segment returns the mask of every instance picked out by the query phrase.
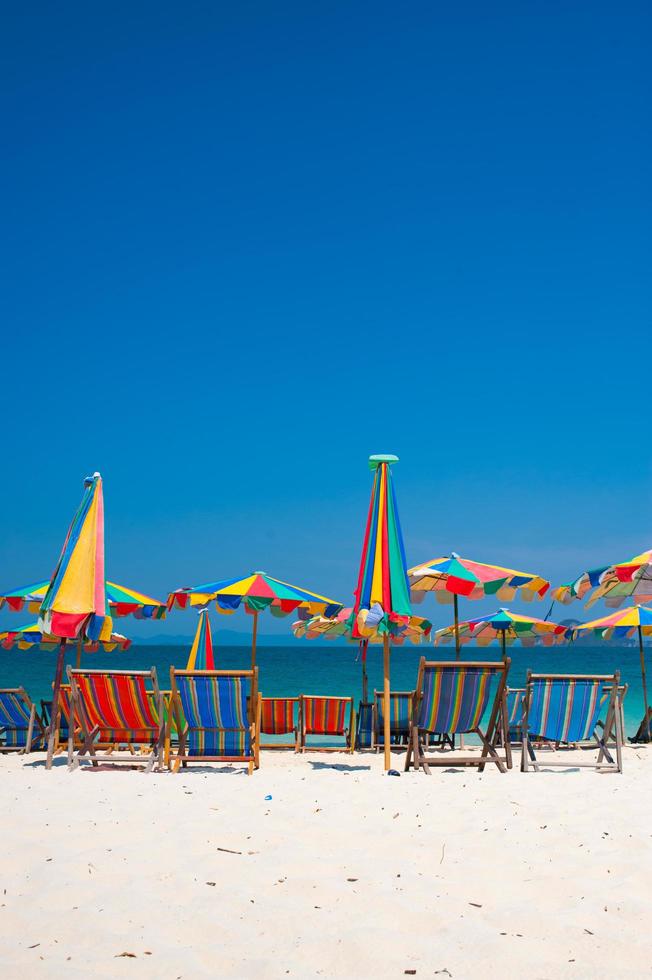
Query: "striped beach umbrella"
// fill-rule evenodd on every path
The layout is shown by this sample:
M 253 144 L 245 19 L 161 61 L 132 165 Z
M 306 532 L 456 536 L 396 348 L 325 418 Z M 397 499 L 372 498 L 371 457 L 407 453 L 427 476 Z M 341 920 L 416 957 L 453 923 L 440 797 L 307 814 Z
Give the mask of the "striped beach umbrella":
M 369 458 L 369 464 L 374 476 L 354 603 L 350 619 L 352 637 L 363 640 L 379 635 L 383 640 L 383 682 L 384 756 L 385 770 L 389 769 L 391 763 L 390 748 L 390 639 L 395 632 L 408 625 L 412 612 L 405 554 L 396 498 L 390 467 L 399 460 L 392 455 L 374 455 Z
M 449 556 L 440 558 L 416 566 L 408 570 L 412 602 L 421 602 L 427 592 L 432 592 L 440 603 L 453 603 L 455 626 L 459 623 L 458 596 L 475 600 L 493 596 L 502 601 L 509 602 L 518 594 L 525 600 L 542 599 L 551 584 L 547 580 L 535 574 L 471 560 L 453 553 Z M 455 635 L 457 656 L 461 655 L 459 637 L 456 630 Z
M 204 607 L 213 601 L 219 613 L 232 614 L 242 605 L 253 618 L 252 643 L 252 668 L 255 667 L 258 617 L 261 611 L 268 610 L 273 616 L 282 617 L 301 608 L 313 614 L 335 615 L 342 608 L 342 604 L 321 595 L 272 577 L 265 572 L 257 571 L 241 578 L 208 583 L 197 586 L 178 589 L 168 595 L 168 608 Z
M 38 626 L 42 632 L 60 640 L 53 691 L 52 712 L 46 766 L 51 767 L 59 726 L 60 701 L 59 696 L 67 642 L 79 638 L 92 642 L 109 641 L 112 631 L 112 619 L 106 613 L 106 597 L 104 585 L 104 510 L 101 474 L 97 473 L 85 480 L 82 500 L 69 528 L 57 566 L 41 603 Z
M 214 670 L 215 668 L 211 628 L 207 609 L 203 609 L 199 615 L 199 619 L 194 639 L 186 667 L 187 670 Z
M 138 619 L 152 619 L 159 620 L 165 618 L 167 611 L 167 604 L 126 586 L 106 580 L 105 587 L 106 603 L 113 619 L 131 615 Z M 21 612 L 25 610 L 31 613 L 38 613 L 42 602 L 49 585 L 49 581 L 41 581 L 10 592 L 0 593 L 0 610 L 4 607 L 11 611 Z
M 457 639 L 463 645 L 473 641 L 482 648 L 497 640 L 501 643 L 503 659 L 506 655 L 506 648 L 518 640 L 524 647 L 531 647 L 538 643 L 549 646 L 561 643 L 568 638 L 566 627 L 547 621 L 512 613 L 507 609 L 502 608 L 493 614 L 462 622 L 436 631 L 435 644 L 452 642 Z
M 0 632 L 0 645 L 6 649 L 16 647 L 21 650 L 31 650 L 39 647 L 46 650 L 54 649 L 61 643 L 61 639 L 44 633 L 36 623 L 11 630 Z M 131 640 L 121 634 L 112 632 L 109 638 L 99 641 L 91 641 L 87 639 L 83 641 L 83 651 L 91 653 L 97 652 L 100 648 L 107 652 L 113 652 L 116 648 L 124 652 L 131 646 Z M 65 641 L 69 646 L 78 644 L 78 640 L 69 639 Z
M 614 637 L 621 638 L 628 638 L 636 635 L 638 640 L 644 704 L 643 726 L 646 732 L 646 741 L 650 742 L 650 717 L 652 710 L 648 701 L 643 636 L 652 636 L 652 609 L 636 604 L 619 610 L 599 619 L 578 625 L 572 628 L 573 637 L 590 633 L 604 640 L 608 640 Z
M 605 566 L 582 572 L 575 580 L 557 587 L 552 593 L 552 598 L 564 604 L 569 604 L 574 600 L 588 598 L 585 608 L 590 608 L 596 601 L 603 599 L 608 607 L 617 608 L 627 599 L 633 599 L 639 603 L 652 602 L 652 548 L 627 561 Z

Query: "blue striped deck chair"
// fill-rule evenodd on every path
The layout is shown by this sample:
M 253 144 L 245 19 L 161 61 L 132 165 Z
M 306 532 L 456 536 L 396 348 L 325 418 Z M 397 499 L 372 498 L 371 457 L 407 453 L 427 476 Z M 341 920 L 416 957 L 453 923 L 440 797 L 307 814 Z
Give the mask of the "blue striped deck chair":
M 522 723 L 523 701 L 525 690 L 524 688 L 509 688 L 506 693 L 507 735 L 510 744 L 520 743 L 522 739 Z
M 430 766 L 477 766 L 481 773 L 487 762 L 494 763 L 501 773 L 511 766 L 511 748 L 507 740 L 502 757 L 496 750 L 496 732 L 500 726 L 507 731 L 506 696 L 506 683 L 511 660 L 507 658 L 499 662 L 464 662 L 460 661 L 428 662 L 422 657 L 419 668 L 410 737 L 405 763 L 406 772 L 412 763 L 415 769 L 423 768 L 425 774 L 430 774 Z M 438 731 L 452 735 L 476 734 L 483 748 L 480 753 L 469 750 L 462 754 L 453 754 L 447 750 L 434 755 L 426 755 L 429 735 Z M 485 729 L 481 728 L 487 711 L 489 716 Z
M 247 764 L 249 774 L 259 767 L 259 738 L 261 715 L 261 698 L 258 692 L 258 667 L 251 670 L 178 670 L 171 668 L 171 697 L 166 744 L 166 760 L 169 768 L 175 772 L 191 763 L 223 762 Z M 170 742 L 174 714 L 177 728 L 178 746 L 175 753 L 171 753 Z
M 546 767 L 565 768 L 589 767 L 605 771 L 622 772 L 622 710 L 620 702 L 620 675 L 618 671 L 611 675 L 586 675 L 534 674 L 528 671 L 522 725 L 522 771 L 528 772 L 531 764 L 535 771 L 541 771 L 532 743 L 532 739 L 542 739 L 555 745 L 583 749 L 598 749 L 597 759 L 588 764 L 573 760 L 551 761 L 548 757 L 545 763 Z M 615 743 L 615 761 L 609 751 L 608 742 L 612 736 Z M 606 716 L 599 734 L 598 723 L 603 712 Z
M 374 748 L 375 734 L 375 707 L 373 702 L 361 702 L 359 704 L 357 720 L 356 747 L 359 749 L 370 749 Z
M 414 691 L 390 691 L 390 745 L 397 747 L 406 747 L 409 739 Z M 384 745 L 384 697 L 383 692 L 374 691 L 375 715 L 375 738 L 374 745 L 377 750 Z
M 40 719 L 36 713 L 36 708 L 24 689 L 20 687 L 15 689 L 0 689 L 0 752 L 18 752 L 26 755 L 33 749 L 44 747 L 44 730 Z

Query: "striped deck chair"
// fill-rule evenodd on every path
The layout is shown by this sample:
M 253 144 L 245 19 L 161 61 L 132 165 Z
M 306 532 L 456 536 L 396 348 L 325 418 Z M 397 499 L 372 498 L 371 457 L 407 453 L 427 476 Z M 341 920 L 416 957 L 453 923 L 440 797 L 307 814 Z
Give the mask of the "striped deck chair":
M 374 702 L 364 702 L 360 701 L 358 708 L 357 717 L 356 746 L 358 750 L 370 749 L 374 748 L 375 738 L 375 706 Z
M 423 767 L 425 773 L 430 774 L 430 766 L 477 766 L 481 773 L 487 762 L 494 763 L 502 773 L 511 767 L 511 749 L 508 741 L 504 748 L 504 758 L 499 755 L 494 744 L 497 728 L 501 724 L 507 729 L 505 689 L 510 663 L 509 657 L 501 662 L 428 662 L 422 657 L 419 668 L 410 738 L 404 767 L 406 772 L 412 763 L 415 769 Z M 482 752 L 454 755 L 449 751 L 443 751 L 436 755 L 426 755 L 428 733 L 445 732 L 451 735 L 476 734 L 482 743 Z M 490 714 L 485 731 L 481 729 L 482 719 L 491 703 Z
M 301 734 L 300 745 L 301 751 L 348 751 L 352 753 L 355 747 L 356 715 L 352 697 L 322 696 L 311 696 L 301 695 Z M 345 738 L 345 744 L 336 746 L 306 745 L 307 736 L 335 736 Z M 346 724 L 347 707 L 349 711 L 349 724 L 347 729 Z
M 390 744 L 397 747 L 407 745 L 409 739 L 414 691 L 404 692 L 398 692 L 390 691 Z M 383 692 L 374 691 L 375 713 L 375 747 L 377 751 L 384 743 L 384 725 Z
M 520 743 L 522 740 L 522 722 L 523 700 L 525 692 L 525 688 L 509 688 L 506 692 L 507 738 L 510 744 Z M 501 746 L 505 744 L 502 724 L 497 727 L 497 736 L 499 737 Z
M 622 772 L 622 710 L 620 700 L 620 675 L 618 671 L 611 675 L 556 675 L 534 674 L 528 671 L 523 708 L 523 743 L 521 769 L 527 773 L 531 764 L 535 771 L 541 771 L 531 740 L 542 739 L 560 745 L 579 749 L 598 748 L 597 759 L 589 763 L 546 760 L 545 766 L 560 768 L 590 767 L 604 771 Z M 606 717 L 599 735 L 597 727 L 602 711 L 606 709 Z M 615 742 L 616 761 L 610 754 L 608 743 L 612 738 Z
M 261 708 L 261 698 L 258 692 L 258 667 L 253 670 L 198 670 L 192 671 L 171 669 L 171 709 L 168 724 L 168 734 L 175 714 L 179 740 L 176 753 L 166 750 L 168 767 L 175 772 L 189 763 L 217 762 L 246 763 L 250 776 L 259 766 L 259 739 Z
M 22 754 L 27 754 L 33 749 L 44 748 L 44 730 L 40 719 L 37 715 L 35 707 L 24 688 L 20 687 L 15 689 L 0 689 L 0 752 L 18 752 Z
M 72 696 L 71 706 L 74 713 L 75 723 L 80 725 L 81 747 L 75 752 L 75 740 L 69 734 L 68 749 L 68 768 L 76 768 L 82 761 L 90 761 L 94 767 L 99 762 L 111 762 L 115 764 L 143 765 L 148 773 L 155 767 L 160 769 L 163 761 L 165 728 L 163 696 L 158 686 L 156 670 L 153 666 L 149 671 L 123 670 L 112 671 L 72 669 L 67 667 Z M 124 745 L 132 751 L 134 745 L 140 746 L 144 753 L 135 760 L 133 754 L 127 757 L 114 755 L 112 750 Z M 98 755 L 98 749 L 106 749 L 104 754 Z M 153 700 L 148 696 L 154 694 Z
M 260 732 L 261 736 L 266 735 L 279 736 L 293 734 L 293 741 L 261 742 L 260 747 L 267 749 L 283 749 L 292 748 L 297 752 L 299 747 L 300 707 L 300 697 L 261 697 L 261 711 Z

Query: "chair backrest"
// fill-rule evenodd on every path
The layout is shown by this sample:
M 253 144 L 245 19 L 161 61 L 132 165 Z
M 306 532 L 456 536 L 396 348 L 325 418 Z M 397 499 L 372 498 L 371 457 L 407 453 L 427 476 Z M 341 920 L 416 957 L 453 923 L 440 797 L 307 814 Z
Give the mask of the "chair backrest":
M 346 708 L 352 706 L 352 697 L 330 697 L 302 695 L 303 728 L 306 734 L 331 735 L 344 735 L 346 728 Z
M 32 705 L 24 689 L 6 689 L 0 690 L 0 727 L 28 729 Z
M 77 691 L 86 722 L 91 728 L 97 726 L 103 732 L 121 732 L 130 733 L 130 740 L 136 741 L 139 733 L 159 732 L 160 724 L 156 708 L 150 701 L 145 681 L 150 680 L 156 693 L 158 689 L 155 668 L 148 671 L 117 671 L 83 670 L 67 668 L 73 694 Z
M 523 700 L 525 689 L 509 689 L 507 693 L 507 706 L 508 724 L 511 726 L 519 726 L 522 720 Z
M 510 662 L 508 658 L 501 662 L 428 662 L 422 659 L 419 670 L 417 689 L 418 708 L 417 715 L 419 729 L 432 732 L 460 733 L 471 732 L 479 726 L 494 688 L 496 692 L 493 705 L 503 694 Z
M 358 706 L 356 744 L 358 748 L 372 748 L 374 741 L 375 706 L 373 702 L 359 702 Z
M 586 740 L 592 737 L 603 706 L 608 699 L 618 696 L 619 672 L 611 676 L 557 675 L 528 674 L 526 699 L 528 711 L 527 726 L 531 734 L 553 741 L 566 742 L 577 742 Z M 608 681 L 613 689 L 609 691 L 602 690 Z
M 177 692 L 183 714 L 189 729 L 214 729 L 240 731 L 248 729 L 255 706 L 252 705 L 257 687 L 257 669 L 245 671 L 177 671 L 172 667 L 171 674 L 173 698 Z
M 408 692 L 390 692 L 390 730 L 396 732 L 409 732 L 414 694 L 413 690 Z M 375 697 L 377 729 L 382 732 L 384 724 L 384 699 L 383 692 L 374 691 Z
M 295 717 L 295 708 L 299 701 L 299 697 L 285 698 L 276 698 L 270 697 L 261 699 L 261 733 L 268 735 L 280 735 L 294 732 L 297 724 Z

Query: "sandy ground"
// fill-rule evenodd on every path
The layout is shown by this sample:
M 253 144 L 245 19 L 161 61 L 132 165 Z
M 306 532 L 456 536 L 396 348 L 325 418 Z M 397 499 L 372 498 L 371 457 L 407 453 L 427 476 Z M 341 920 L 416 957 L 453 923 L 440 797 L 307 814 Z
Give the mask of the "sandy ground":
M 44 772 L 42 755 L 0 757 L 3 821 L 0 845 L 0 958 L 2 980 L 48 977 L 188 978 L 205 977 L 357 977 L 530 978 L 643 977 L 652 973 L 652 749 L 626 749 L 623 776 L 581 770 L 532 773 L 462 770 L 384 777 L 381 756 L 263 753 L 261 769 L 250 778 L 234 768 L 194 768 L 178 775 L 115 771 L 67 771 L 62 758 L 52 773 Z

